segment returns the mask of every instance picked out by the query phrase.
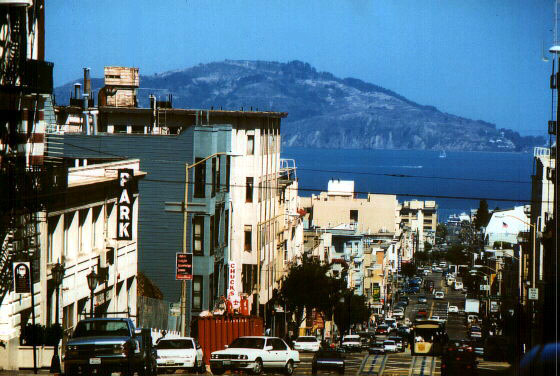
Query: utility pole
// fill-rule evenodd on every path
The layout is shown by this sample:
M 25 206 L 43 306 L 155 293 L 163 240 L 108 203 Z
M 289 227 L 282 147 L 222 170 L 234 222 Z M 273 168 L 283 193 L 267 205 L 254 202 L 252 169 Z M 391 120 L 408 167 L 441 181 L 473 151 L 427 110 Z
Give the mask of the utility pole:
M 182 253 L 187 254 L 187 237 L 188 215 L 188 196 L 189 174 L 189 168 L 188 163 L 185 163 L 185 180 L 184 197 L 182 215 L 183 213 L 183 234 L 182 249 Z M 181 289 L 181 334 L 183 337 L 187 336 L 187 280 L 182 280 L 181 283 L 182 284 Z M 192 280 L 190 284 L 192 290 Z M 194 267 L 193 269 L 193 276 L 194 274 Z M 194 265 L 194 258 L 193 263 Z

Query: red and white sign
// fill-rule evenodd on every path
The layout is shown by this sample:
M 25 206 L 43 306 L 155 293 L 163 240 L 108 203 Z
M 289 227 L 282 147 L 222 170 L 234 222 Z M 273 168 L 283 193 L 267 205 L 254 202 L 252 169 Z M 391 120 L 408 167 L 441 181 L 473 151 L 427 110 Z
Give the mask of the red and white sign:
M 240 309 L 240 297 L 238 291 L 236 291 L 237 279 L 237 265 L 234 261 L 230 261 L 228 265 L 229 265 L 228 270 L 228 284 L 227 299 L 231 301 L 234 309 Z

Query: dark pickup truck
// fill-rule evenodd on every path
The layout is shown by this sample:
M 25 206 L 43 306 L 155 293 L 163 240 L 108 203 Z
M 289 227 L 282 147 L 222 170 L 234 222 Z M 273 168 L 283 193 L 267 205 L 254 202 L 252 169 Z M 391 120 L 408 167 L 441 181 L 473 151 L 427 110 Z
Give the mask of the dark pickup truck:
M 132 375 L 136 372 L 141 376 L 153 375 L 155 371 L 155 361 L 151 344 L 151 335 L 149 330 L 137 330 L 130 318 L 91 318 L 79 321 L 65 347 L 64 364 L 64 370 L 66 375 L 70 376 L 74 375 L 95 373 L 103 375 L 109 375 L 113 372 L 119 372 L 123 375 Z

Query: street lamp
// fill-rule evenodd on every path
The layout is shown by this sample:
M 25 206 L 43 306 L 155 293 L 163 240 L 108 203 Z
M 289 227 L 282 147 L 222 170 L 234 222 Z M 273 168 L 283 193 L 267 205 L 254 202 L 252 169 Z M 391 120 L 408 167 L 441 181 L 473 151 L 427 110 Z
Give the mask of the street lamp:
M 86 276 L 89 289 L 90 289 L 90 317 L 93 317 L 93 309 L 94 291 L 97 286 L 98 278 L 98 276 L 92 269 L 91 272 Z
M 55 325 L 59 325 L 59 304 L 60 286 L 62 282 L 65 272 L 64 265 L 58 262 L 51 268 L 52 280 L 56 288 L 56 295 L 55 318 Z M 58 353 L 58 347 L 60 338 L 59 338 L 57 330 L 55 347 L 53 356 L 51 362 L 50 373 L 61 373 L 60 360 Z

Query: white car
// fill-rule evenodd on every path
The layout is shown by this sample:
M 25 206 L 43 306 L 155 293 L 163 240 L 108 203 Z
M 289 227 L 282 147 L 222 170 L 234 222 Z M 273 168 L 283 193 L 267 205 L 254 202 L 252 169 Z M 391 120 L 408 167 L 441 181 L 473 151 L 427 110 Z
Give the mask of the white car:
M 458 313 L 459 311 L 457 306 L 451 305 L 448 308 L 448 313 Z
M 196 340 L 190 337 L 179 337 L 175 338 L 163 338 L 158 341 L 156 347 L 157 356 L 156 359 L 158 370 L 168 371 L 172 372 L 179 369 L 194 371 L 195 372 L 206 368 L 203 361 L 203 352 L 201 347 Z
M 389 328 L 389 332 L 392 330 L 397 328 L 397 323 L 396 318 L 385 318 L 384 322 Z
M 212 352 L 210 360 L 210 367 L 213 375 L 221 375 L 227 370 L 233 370 L 250 371 L 254 374 L 261 374 L 265 368 L 269 369 L 273 368 L 282 369 L 286 375 L 292 375 L 299 362 L 299 352 L 291 349 L 282 339 L 276 337 L 260 336 L 250 336 L 246 337 L 240 337 L 236 339 L 224 350 Z
M 318 339 L 316 337 L 312 336 L 301 336 L 294 341 L 294 349 L 298 351 L 306 351 L 315 352 L 319 351 L 320 347 L 320 343 Z
M 441 300 L 444 299 L 444 293 L 441 291 L 437 291 L 434 296 L 434 300 L 435 299 Z
M 385 352 L 397 352 L 397 345 L 395 341 L 391 340 L 386 340 L 382 343 L 384 343 L 384 346 Z
M 397 319 L 403 319 L 404 317 L 404 310 L 401 308 L 395 308 L 392 313 L 393 317 Z
M 346 349 L 351 351 L 355 350 L 356 351 L 360 351 L 362 347 L 361 339 L 359 335 L 347 335 L 343 337 L 342 342 L 342 347 Z
M 435 316 L 431 316 L 429 320 L 437 321 L 441 323 L 445 323 L 448 321 L 444 318 L 436 315 Z

